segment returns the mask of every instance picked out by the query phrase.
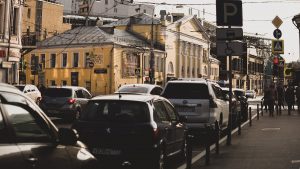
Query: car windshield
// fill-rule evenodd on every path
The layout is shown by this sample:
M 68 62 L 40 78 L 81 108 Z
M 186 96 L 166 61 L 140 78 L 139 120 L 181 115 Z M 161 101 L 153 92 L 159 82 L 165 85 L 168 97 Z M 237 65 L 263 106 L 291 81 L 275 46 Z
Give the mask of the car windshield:
M 46 88 L 45 95 L 45 96 L 50 97 L 71 97 L 72 95 L 72 91 L 71 89 L 59 88 L 48 88 L 47 90 Z
M 169 83 L 166 87 L 165 91 L 163 92 L 163 96 L 167 98 L 176 99 L 208 99 L 209 97 L 208 88 L 206 84 L 192 83 Z
M 142 102 L 130 101 L 108 100 L 104 100 L 106 101 L 90 101 L 83 112 L 80 118 L 81 119 L 87 121 L 112 122 L 115 123 L 139 123 L 148 122 L 150 118 L 147 104 Z
M 131 93 L 147 93 L 148 91 L 149 90 L 145 87 L 135 86 L 127 86 L 125 87 L 121 87 L 119 90 L 119 92 L 123 92 L 126 93 L 124 92 L 128 93 L 126 92 Z
M 17 88 L 21 91 L 23 91 L 25 87 L 26 86 L 14 86 Z

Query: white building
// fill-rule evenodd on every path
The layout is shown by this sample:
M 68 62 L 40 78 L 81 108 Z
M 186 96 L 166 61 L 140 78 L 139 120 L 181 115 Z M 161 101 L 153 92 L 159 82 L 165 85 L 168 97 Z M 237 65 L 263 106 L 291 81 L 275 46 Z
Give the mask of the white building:
M 82 0 L 80 5 L 79 6 L 80 10 L 79 13 L 83 15 L 87 15 L 89 13 L 90 16 L 112 17 L 115 18 L 124 18 L 138 14 L 142 13 L 146 13 L 150 15 L 152 15 L 155 8 L 153 5 L 136 4 L 131 0 L 103 0 L 99 1 L 95 0 Z
M 55 2 L 58 2 L 64 5 L 64 14 L 67 15 L 74 14 L 78 14 L 79 10 L 79 5 L 81 1 L 82 0 L 58 0 Z
M 19 0 L 0 0 L 0 66 L 0 82 L 14 83 L 18 83 L 19 79 L 19 62 L 21 55 L 20 50 L 22 49 L 21 40 L 21 29 L 22 7 L 20 3 L 23 3 Z M 13 2 L 13 4 L 10 3 Z

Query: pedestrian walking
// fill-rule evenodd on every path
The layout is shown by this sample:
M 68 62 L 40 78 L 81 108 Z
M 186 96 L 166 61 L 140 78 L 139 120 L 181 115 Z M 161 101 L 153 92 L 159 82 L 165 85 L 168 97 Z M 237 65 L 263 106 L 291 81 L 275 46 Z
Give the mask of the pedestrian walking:
M 263 105 L 265 108 L 266 113 L 268 109 L 267 104 L 268 106 L 268 104 L 266 100 L 265 99 L 266 96 L 269 88 L 266 86 L 264 89 L 264 95 L 261 100 L 262 100 L 263 104 Z
M 277 90 L 275 89 L 275 85 L 273 84 L 272 83 L 268 89 L 267 89 L 265 93 L 265 97 L 264 98 L 268 106 L 269 110 L 269 116 L 273 117 L 274 115 L 274 106 L 277 101 Z
M 285 92 L 285 99 L 288 106 L 288 115 L 291 115 L 292 107 L 292 106 L 295 102 L 295 92 L 293 87 L 292 84 L 289 84 L 289 85 Z
M 281 115 L 281 106 L 284 110 L 284 104 L 285 96 L 284 98 L 285 92 L 283 87 L 280 83 L 277 88 L 278 100 L 279 115 Z

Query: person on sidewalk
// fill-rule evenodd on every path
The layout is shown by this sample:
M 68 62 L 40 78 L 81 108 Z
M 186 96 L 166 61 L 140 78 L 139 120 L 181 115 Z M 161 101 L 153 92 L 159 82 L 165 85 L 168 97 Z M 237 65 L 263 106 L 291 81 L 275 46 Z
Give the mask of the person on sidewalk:
M 300 83 L 299 83 L 296 89 L 296 96 L 298 109 L 298 113 L 300 113 Z
M 265 100 L 266 99 L 267 100 L 269 111 L 269 115 L 272 117 L 274 117 L 274 106 L 277 101 L 277 90 L 275 89 L 275 85 L 272 83 L 267 91 L 266 96 Z
M 292 84 L 289 84 L 289 85 L 285 93 L 285 99 L 288 106 L 288 115 L 291 115 L 292 107 L 292 106 L 295 102 L 295 92 L 293 87 Z
M 279 84 L 277 88 L 278 100 L 279 115 L 281 115 L 281 107 L 282 107 L 284 111 L 284 102 L 285 98 L 284 100 L 285 97 L 284 96 L 285 94 L 283 86 L 280 84 Z

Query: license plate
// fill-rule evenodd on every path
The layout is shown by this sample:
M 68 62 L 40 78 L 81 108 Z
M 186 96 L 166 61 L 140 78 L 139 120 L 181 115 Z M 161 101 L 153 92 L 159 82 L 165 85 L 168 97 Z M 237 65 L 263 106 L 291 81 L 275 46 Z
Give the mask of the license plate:
M 92 153 L 98 155 L 119 155 L 121 154 L 121 150 L 108 149 L 100 148 L 93 148 Z

